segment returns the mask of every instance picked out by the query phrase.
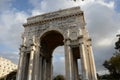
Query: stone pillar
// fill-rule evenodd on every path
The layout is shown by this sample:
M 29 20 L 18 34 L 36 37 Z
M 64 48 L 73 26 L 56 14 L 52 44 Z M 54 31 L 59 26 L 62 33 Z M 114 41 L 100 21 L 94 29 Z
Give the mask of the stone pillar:
M 34 59 L 35 47 L 34 45 L 31 46 L 30 57 L 29 67 L 28 76 L 28 80 L 32 80 L 33 78 L 33 63 Z
M 40 72 L 41 76 L 41 80 L 44 80 L 44 57 L 41 58 L 42 62 L 41 69 L 41 74 Z
M 38 68 L 39 70 L 39 64 L 38 66 L 39 62 L 39 57 L 38 53 L 35 53 L 34 57 L 35 57 L 34 62 L 33 66 L 34 65 L 33 69 L 34 73 L 33 71 L 34 75 L 33 74 L 34 77 L 33 78 L 34 80 L 38 80 L 38 72 L 39 74 Z
M 66 76 L 66 80 L 74 80 L 74 75 L 73 62 L 73 55 L 71 51 L 71 48 L 69 44 L 69 41 L 66 41 L 64 46 L 65 48 L 65 62 Z
M 92 74 L 91 78 L 92 76 L 92 80 L 97 80 L 96 70 L 95 65 L 94 58 L 93 54 L 92 47 L 91 45 L 88 46 L 89 50 L 89 56 L 90 62 L 91 66 L 90 64 L 91 68 L 91 76 Z
M 21 80 L 22 76 L 22 72 L 23 66 L 22 68 L 23 58 L 23 54 L 25 53 L 21 52 L 20 53 L 20 57 L 18 66 L 17 79 L 15 80 Z
M 79 74 L 78 67 L 77 58 L 74 57 L 73 59 L 74 67 L 74 72 L 75 80 L 79 80 Z
M 88 76 L 89 80 L 93 79 L 92 78 L 91 76 L 92 74 L 91 67 L 92 69 L 90 62 L 89 54 L 88 47 L 86 47 L 86 56 L 87 66 Z
M 81 60 L 82 74 L 82 80 L 88 80 L 88 76 L 87 65 L 86 59 L 85 46 L 83 42 L 81 43 L 80 44 L 80 48 L 79 46 L 80 50 Z
M 51 56 L 48 60 L 47 58 L 46 69 L 46 77 L 47 79 L 45 80 L 52 80 L 52 59 Z
M 36 45 L 36 50 L 34 63 L 34 80 L 42 80 L 39 78 L 41 78 L 39 74 L 40 74 L 41 70 L 40 67 L 41 69 L 41 65 L 42 61 L 41 63 L 42 59 L 41 61 L 40 47 L 39 45 Z
M 43 75 L 42 70 L 43 72 L 42 65 L 43 67 L 42 62 L 43 56 L 42 58 L 41 54 L 39 54 L 39 65 L 38 63 L 39 67 L 38 73 L 39 71 L 38 75 L 39 73 L 38 80 L 42 80 L 42 73 Z
M 22 78 L 23 76 L 21 75 L 25 73 L 22 73 L 23 69 L 23 59 L 25 50 L 25 46 L 22 45 L 20 49 L 20 57 L 18 66 L 17 79 L 15 80 L 22 80 Z
M 43 62 L 43 70 L 42 74 L 43 78 L 42 80 L 46 80 L 46 66 L 47 68 L 46 63 L 46 59 L 44 57 Z
M 29 65 L 30 53 L 26 53 L 24 54 L 23 63 L 23 70 L 22 74 L 23 72 L 22 76 L 22 80 L 27 80 L 28 74 Z

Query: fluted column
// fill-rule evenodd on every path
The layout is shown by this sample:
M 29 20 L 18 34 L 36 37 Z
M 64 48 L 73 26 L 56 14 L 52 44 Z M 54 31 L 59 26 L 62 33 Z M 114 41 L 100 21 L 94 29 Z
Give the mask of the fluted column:
M 38 69 L 39 75 L 38 80 L 42 80 L 43 68 L 42 69 L 43 64 L 42 63 L 43 58 L 40 54 L 39 57 L 39 65 L 38 63 L 39 67 L 39 71 Z
M 17 79 L 15 80 L 22 80 L 22 74 L 23 74 L 25 73 L 22 73 L 23 67 L 23 59 L 25 50 L 25 46 L 21 46 L 20 51 L 20 57 L 18 66 Z
M 73 55 L 71 51 L 71 48 L 69 44 L 69 41 L 66 41 L 65 44 L 64 49 L 65 47 L 65 60 L 66 74 L 66 80 L 74 80 L 74 75 L 73 62 Z
M 21 51 L 20 56 L 18 67 L 17 78 L 16 80 L 21 80 L 22 76 L 22 68 L 23 56 L 24 53 L 22 52 Z
M 92 47 L 91 45 L 88 46 L 89 50 L 89 56 L 91 69 L 92 80 L 97 80 L 96 70 L 95 65 L 94 58 L 93 54 Z
M 40 47 L 37 43 L 36 48 L 35 58 L 34 65 L 34 80 L 41 80 L 40 74 L 41 70 L 40 67 L 41 69 L 41 58 Z
M 30 53 L 26 53 L 24 54 L 23 63 L 23 69 L 22 74 L 23 72 L 22 76 L 22 80 L 27 80 L 28 75 L 29 65 Z
M 38 79 L 39 75 L 38 77 L 39 73 L 39 54 L 37 53 L 35 53 L 34 66 L 34 80 L 40 80 Z
M 79 46 L 80 50 L 81 60 L 82 74 L 82 80 L 88 80 L 88 76 L 87 65 L 86 59 L 85 46 L 83 42 L 81 43 L 80 44 L 80 48 Z
M 33 76 L 33 63 L 34 59 L 35 47 L 34 45 L 31 46 L 30 57 L 29 67 L 28 76 L 28 80 L 32 80 Z
M 44 57 L 43 62 L 43 74 L 42 72 L 43 76 L 42 74 L 43 78 L 42 80 L 46 80 L 46 66 L 47 68 L 46 63 L 46 59 Z
M 79 76 L 78 65 L 77 60 L 74 56 L 73 60 L 74 68 L 74 72 L 75 80 L 79 80 Z
M 51 56 L 48 60 L 47 58 L 46 69 L 46 73 L 47 71 L 46 76 L 46 80 L 52 80 L 52 60 Z

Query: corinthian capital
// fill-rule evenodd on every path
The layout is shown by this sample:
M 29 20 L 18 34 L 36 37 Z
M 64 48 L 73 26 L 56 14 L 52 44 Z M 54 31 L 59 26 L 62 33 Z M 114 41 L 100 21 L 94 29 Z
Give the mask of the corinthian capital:
M 30 45 L 32 46 L 35 46 L 36 44 L 36 40 L 34 35 L 30 41 Z

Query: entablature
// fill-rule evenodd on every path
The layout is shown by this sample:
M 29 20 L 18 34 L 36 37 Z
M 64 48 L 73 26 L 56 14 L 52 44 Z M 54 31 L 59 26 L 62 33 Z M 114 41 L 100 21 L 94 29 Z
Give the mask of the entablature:
M 78 12 L 76 13 L 64 16 L 61 16 L 50 18 L 45 19 L 41 20 L 42 19 L 34 21 L 33 21 L 23 24 L 24 27 L 29 26 L 33 25 L 31 26 L 36 25 L 45 24 L 47 22 L 56 21 L 57 20 L 61 20 L 72 17 L 77 16 L 83 15 L 83 12 Z

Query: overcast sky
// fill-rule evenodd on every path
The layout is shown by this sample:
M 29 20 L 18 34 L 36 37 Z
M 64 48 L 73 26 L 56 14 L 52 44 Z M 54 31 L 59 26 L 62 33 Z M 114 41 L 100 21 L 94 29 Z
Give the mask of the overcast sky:
M 84 11 L 85 15 L 84 16 L 87 24 L 86 26 L 92 39 L 93 50 L 94 54 L 97 72 L 102 72 L 105 70 L 102 65 L 104 61 L 105 60 L 110 58 L 115 51 L 114 50 L 114 44 L 117 40 L 116 38 L 116 34 L 120 33 L 120 0 L 86 0 L 83 2 L 82 2 L 79 0 L 76 2 L 71 1 L 73 0 L 0 0 L 0 56 L 2 56 L 13 61 L 13 62 L 17 64 L 18 61 L 19 47 L 21 43 L 21 34 L 24 30 L 24 27 L 23 29 L 22 24 L 26 22 L 26 18 L 27 18 L 34 15 L 42 14 L 47 12 L 54 11 L 61 9 L 77 6 L 81 6 L 81 10 Z M 53 63 L 55 64 L 54 67 L 54 72 L 63 74 L 64 72 L 64 52 L 63 47 L 58 47 L 54 52 Z

